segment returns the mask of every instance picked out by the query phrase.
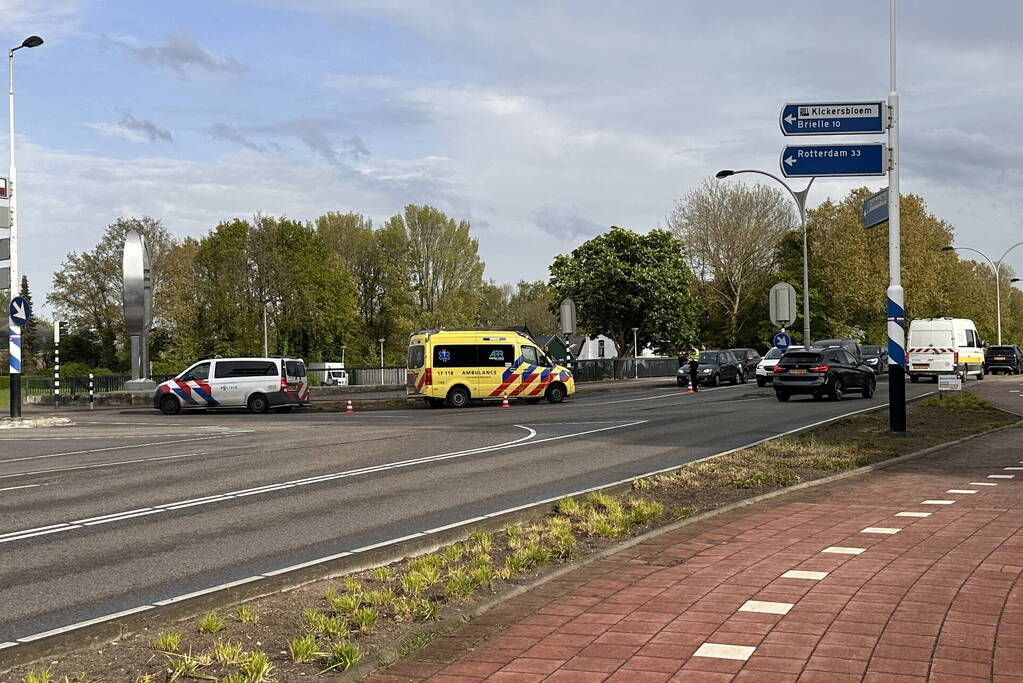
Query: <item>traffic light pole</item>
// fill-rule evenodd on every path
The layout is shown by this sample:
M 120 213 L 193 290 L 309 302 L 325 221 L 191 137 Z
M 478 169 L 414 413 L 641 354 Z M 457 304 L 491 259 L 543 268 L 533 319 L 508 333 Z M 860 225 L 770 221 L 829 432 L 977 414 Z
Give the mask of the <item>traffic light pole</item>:
M 890 151 L 888 205 L 889 221 L 889 261 L 890 281 L 886 301 L 889 363 L 889 405 L 890 431 L 893 436 L 904 436 L 907 430 L 906 417 L 905 379 L 906 366 L 904 289 L 901 284 L 901 267 L 900 206 L 899 167 L 901 161 L 899 147 L 899 100 L 896 81 L 896 0 L 890 0 L 890 64 L 891 90 L 888 97 L 890 120 L 888 135 Z

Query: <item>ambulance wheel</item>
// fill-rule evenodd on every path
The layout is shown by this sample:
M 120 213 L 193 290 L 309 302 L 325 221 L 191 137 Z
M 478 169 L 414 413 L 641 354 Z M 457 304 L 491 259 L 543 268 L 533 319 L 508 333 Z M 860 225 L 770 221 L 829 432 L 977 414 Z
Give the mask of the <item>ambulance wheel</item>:
M 247 400 L 247 407 L 250 412 L 257 414 L 265 414 L 269 408 L 269 401 L 263 394 L 254 394 Z
M 447 395 L 447 406 L 454 408 L 463 408 L 469 405 L 470 396 L 467 390 L 463 387 L 456 387 L 451 389 Z
M 566 392 L 564 386 L 559 383 L 556 383 L 548 388 L 545 394 L 546 399 L 553 404 L 562 402 L 565 398 Z
M 536 398 L 528 398 L 524 400 L 527 404 L 534 405 L 538 404 L 541 400 L 542 399 Z
M 164 415 L 175 415 L 181 412 L 181 405 L 177 398 L 171 395 L 165 395 L 161 400 L 159 404 L 159 408 Z

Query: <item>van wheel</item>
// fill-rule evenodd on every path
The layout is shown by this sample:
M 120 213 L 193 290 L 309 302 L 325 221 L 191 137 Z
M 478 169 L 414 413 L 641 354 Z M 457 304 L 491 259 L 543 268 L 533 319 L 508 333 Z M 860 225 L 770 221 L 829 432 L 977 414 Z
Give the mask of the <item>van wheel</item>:
M 915 383 L 914 384 L 919 382 L 919 376 L 914 374 L 910 374 L 910 379 L 911 383 Z
M 986 371 L 982 369 L 980 373 L 978 373 L 977 379 L 979 380 L 983 380 L 986 373 Z
M 261 394 L 254 394 L 247 400 L 247 407 L 250 412 L 257 414 L 265 414 L 269 408 L 269 402 L 265 396 Z
M 766 379 L 758 377 L 756 381 L 757 381 L 757 386 L 761 388 L 765 387 L 767 383 Z
M 545 396 L 549 403 L 555 404 L 556 403 L 561 403 L 565 398 L 566 393 L 565 391 L 565 387 L 559 383 L 555 383 L 546 390 Z
M 175 415 L 181 412 L 181 405 L 177 398 L 171 395 L 165 395 L 161 400 L 159 404 L 159 408 L 164 415 Z
M 464 408 L 469 404 L 470 396 L 467 390 L 462 387 L 456 387 L 451 389 L 447 395 L 447 406 L 454 408 Z

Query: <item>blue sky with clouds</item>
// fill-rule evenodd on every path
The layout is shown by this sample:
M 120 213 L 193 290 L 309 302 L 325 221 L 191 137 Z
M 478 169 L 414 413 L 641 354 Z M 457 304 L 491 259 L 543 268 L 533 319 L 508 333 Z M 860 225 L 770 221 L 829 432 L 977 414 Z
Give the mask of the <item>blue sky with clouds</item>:
M 841 6 L 809 0 L 714 3 L 681 1 L 517 2 L 354 0 L 0 0 L 0 35 L 11 47 L 33 32 L 45 37 L 46 45 L 16 55 L 17 129 L 23 264 L 39 300 L 67 251 L 92 248 L 105 226 L 120 216 L 147 214 L 161 219 L 175 235 L 201 235 L 220 221 L 261 211 L 309 220 L 328 210 L 360 211 L 381 222 L 408 203 L 430 203 L 473 225 L 490 278 L 500 281 L 544 278 L 551 258 L 614 224 L 645 230 L 663 224 L 675 201 L 721 167 L 753 167 L 776 171 L 783 139 L 777 128 L 778 109 L 786 100 L 883 98 L 888 88 L 887 1 Z M 1015 32 L 1023 21 L 1023 6 L 1009 2 L 975 3 L 968 12 L 951 0 L 900 0 L 900 65 L 903 108 L 903 190 L 924 195 L 932 210 L 954 223 L 964 243 L 996 254 L 1022 237 L 1023 202 L 1017 196 L 1023 152 L 1021 50 Z M 810 196 L 811 205 L 861 184 L 880 189 L 884 179 L 818 181 Z M 1008 260 L 1023 272 L 1023 247 Z

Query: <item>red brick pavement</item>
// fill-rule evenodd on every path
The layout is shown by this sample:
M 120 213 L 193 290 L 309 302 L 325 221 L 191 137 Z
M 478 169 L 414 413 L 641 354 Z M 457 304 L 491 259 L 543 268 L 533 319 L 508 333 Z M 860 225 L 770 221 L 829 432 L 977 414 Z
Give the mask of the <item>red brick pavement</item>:
M 1023 587 L 1016 588 L 1023 565 L 1023 471 L 1003 469 L 1023 466 L 1023 428 L 1012 428 L 902 465 L 796 493 L 691 524 L 585 566 L 511 600 L 369 679 L 377 683 L 413 681 L 591 682 L 736 681 L 867 681 L 1023 681 Z M 706 643 L 744 647 L 752 653 L 737 659 L 696 655 Z M 739 610 L 749 600 L 792 605 L 785 614 Z M 985 383 L 984 393 L 1004 402 L 1021 396 L 1006 394 L 1009 383 Z M 822 579 L 781 578 L 789 570 L 827 573 Z M 821 552 L 830 547 L 863 548 L 860 554 Z M 864 533 L 868 526 L 899 530 L 894 533 Z M 922 504 L 923 500 L 955 500 L 951 505 Z M 896 516 L 900 512 L 929 512 L 927 517 Z M 951 488 L 977 493 L 946 493 Z

